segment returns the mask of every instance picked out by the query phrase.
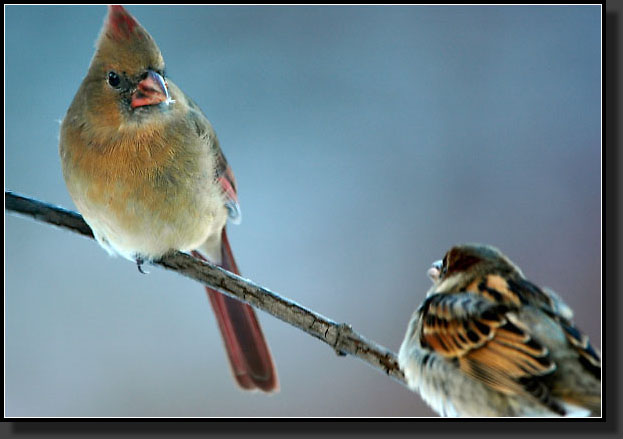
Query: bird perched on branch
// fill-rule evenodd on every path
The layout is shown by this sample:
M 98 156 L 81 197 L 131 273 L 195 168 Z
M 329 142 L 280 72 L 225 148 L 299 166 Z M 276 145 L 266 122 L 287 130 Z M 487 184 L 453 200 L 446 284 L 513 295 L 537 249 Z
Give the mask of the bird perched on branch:
M 425 300 L 413 314 L 399 352 L 399 364 L 411 389 L 419 392 L 424 400 L 441 416 L 601 416 L 601 356 L 591 345 L 587 337 L 572 324 L 572 310 L 551 290 L 539 287 L 526 279 L 520 269 L 496 248 L 480 245 L 460 245 L 449 249 L 442 261 L 435 262 L 428 272 L 433 282 Z
M 70 195 L 100 244 L 111 253 L 136 261 L 140 269 L 143 262 L 154 260 L 173 250 L 188 252 L 217 264 L 234 273 L 239 273 L 226 234 L 226 221 L 239 222 L 241 217 L 234 175 L 223 154 L 212 126 L 196 104 L 165 76 L 165 62 L 153 38 L 122 6 L 110 6 L 87 73 L 74 98 L 62 123 L 60 138 L 60 153 L 63 173 Z M 207 292 L 218 322 L 236 381 L 243 389 L 258 389 L 269 392 L 278 390 L 278 381 L 272 358 L 253 309 L 248 305 L 208 288 Z

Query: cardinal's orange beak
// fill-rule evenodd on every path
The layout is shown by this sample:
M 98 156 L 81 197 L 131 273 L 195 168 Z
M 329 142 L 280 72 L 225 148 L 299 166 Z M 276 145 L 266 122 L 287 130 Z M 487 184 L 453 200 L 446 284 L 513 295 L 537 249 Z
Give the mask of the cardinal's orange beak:
M 153 71 L 149 70 L 146 77 L 138 83 L 138 87 L 132 96 L 131 107 L 134 108 L 150 105 L 156 105 L 163 102 L 171 102 L 166 83 L 160 74 Z

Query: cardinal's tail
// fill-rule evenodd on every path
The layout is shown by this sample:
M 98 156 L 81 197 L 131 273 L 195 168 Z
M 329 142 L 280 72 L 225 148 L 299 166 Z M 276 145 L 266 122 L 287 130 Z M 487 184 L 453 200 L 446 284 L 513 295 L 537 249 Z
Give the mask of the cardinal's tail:
M 207 294 L 217 319 L 234 376 L 238 384 L 245 390 L 252 390 L 259 389 L 266 392 L 275 392 L 279 390 L 277 374 L 272 358 L 253 308 L 247 304 L 232 298 L 210 288 L 206 287 Z M 220 266 L 233 273 L 239 274 L 227 237 L 225 228 L 222 230 L 221 249 L 222 256 Z M 195 251 L 193 255 L 204 260 L 206 259 L 199 253 Z

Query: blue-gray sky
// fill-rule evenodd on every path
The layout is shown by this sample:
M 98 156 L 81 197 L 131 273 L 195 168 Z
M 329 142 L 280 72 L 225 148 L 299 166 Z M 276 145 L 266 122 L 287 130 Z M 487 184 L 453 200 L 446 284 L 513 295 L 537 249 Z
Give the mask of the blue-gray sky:
M 395 351 L 400 346 L 409 317 L 430 287 L 425 272 L 453 243 L 477 241 L 496 245 L 520 266 L 529 279 L 557 290 L 576 311 L 576 322 L 600 347 L 601 277 L 601 51 L 600 6 L 292 7 L 131 6 L 127 8 L 147 28 L 161 48 L 169 76 L 201 106 L 217 131 L 223 149 L 237 177 L 244 221 L 229 228 L 232 246 L 243 275 L 356 330 Z M 271 397 L 239 391 L 233 383 L 216 325 L 202 287 L 184 278 L 152 267 L 148 276 L 140 275 L 131 262 L 109 256 L 92 241 L 18 217 L 5 215 L 6 416 L 433 416 L 418 396 L 355 359 L 338 357 L 328 346 L 263 313 L 260 317 L 280 374 L 281 392 Z M 65 189 L 58 156 L 58 125 L 86 71 L 107 9 L 102 6 L 5 6 L 5 188 L 75 209 Z

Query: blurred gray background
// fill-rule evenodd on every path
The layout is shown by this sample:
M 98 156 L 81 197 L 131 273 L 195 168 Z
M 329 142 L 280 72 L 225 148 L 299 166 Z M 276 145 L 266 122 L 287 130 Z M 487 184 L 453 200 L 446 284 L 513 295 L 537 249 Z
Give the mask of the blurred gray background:
M 533 281 L 556 289 L 576 312 L 576 322 L 600 348 L 601 300 L 601 85 L 600 6 L 418 7 L 223 7 L 133 6 L 128 8 L 160 44 L 169 76 L 200 105 L 213 124 L 238 181 L 243 223 L 229 228 L 232 246 L 243 275 L 332 319 L 352 324 L 354 329 L 396 352 L 411 314 L 424 297 L 430 283 L 424 272 L 454 243 L 479 241 L 499 246 Z M 91 240 L 5 213 L 5 416 L 433 416 L 420 397 L 356 359 L 339 357 L 326 345 L 265 313 L 259 313 L 279 371 L 281 392 L 273 396 L 244 393 L 235 387 L 204 288 L 180 276 L 153 267 L 145 277 L 129 261 L 110 257 Z M 64 185 L 58 155 L 58 125 L 86 71 L 106 10 L 104 6 L 6 6 L 5 11 L 5 188 L 74 209 Z

